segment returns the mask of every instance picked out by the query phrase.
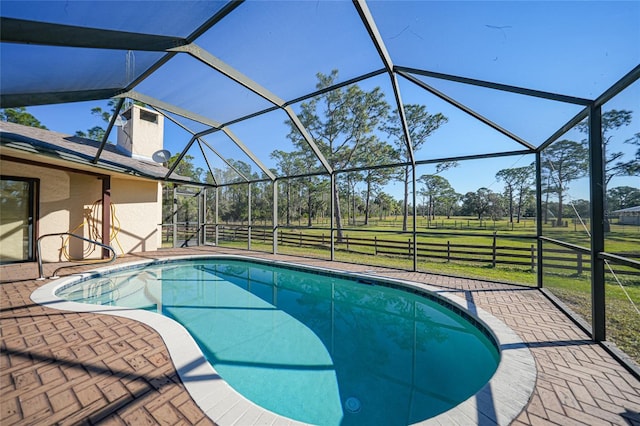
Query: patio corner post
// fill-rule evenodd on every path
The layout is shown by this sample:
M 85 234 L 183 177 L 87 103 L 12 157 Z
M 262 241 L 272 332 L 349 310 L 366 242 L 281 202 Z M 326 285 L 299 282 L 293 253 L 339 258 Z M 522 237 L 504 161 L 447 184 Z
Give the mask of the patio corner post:
M 540 237 L 543 235 L 543 227 L 542 194 L 542 169 L 541 152 L 537 150 L 535 154 L 536 192 L 536 223 L 537 261 L 536 263 L 537 267 L 537 284 L 538 288 L 542 288 L 544 284 L 543 265 L 543 243 Z
M 591 105 L 589 109 L 589 156 L 590 192 L 591 200 L 590 207 L 591 223 L 591 277 L 592 299 L 592 340 L 597 341 L 606 341 L 605 282 L 605 269 L 604 260 L 599 256 L 604 250 L 605 213 L 604 174 L 604 154 L 602 132 L 602 111 L 600 106 Z
M 272 219 L 273 224 L 272 235 L 273 240 L 272 243 L 272 251 L 273 255 L 278 254 L 278 180 L 273 180 L 273 202 L 272 215 L 273 221 Z

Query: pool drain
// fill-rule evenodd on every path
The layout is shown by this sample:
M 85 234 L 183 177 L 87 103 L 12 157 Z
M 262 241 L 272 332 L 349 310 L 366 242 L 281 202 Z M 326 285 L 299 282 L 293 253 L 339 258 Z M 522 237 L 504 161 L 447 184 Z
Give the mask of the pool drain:
M 353 413 L 357 413 L 360 411 L 361 407 L 361 403 L 359 399 L 355 397 L 350 397 L 346 399 L 345 403 L 345 407 L 349 412 Z

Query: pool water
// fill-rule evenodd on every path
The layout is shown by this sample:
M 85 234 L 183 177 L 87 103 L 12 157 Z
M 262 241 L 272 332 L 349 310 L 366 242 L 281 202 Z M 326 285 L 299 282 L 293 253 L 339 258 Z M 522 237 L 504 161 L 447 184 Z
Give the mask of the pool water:
M 474 394 L 487 383 L 497 368 L 500 356 L 495 344 L 476 326 L 466 319 L 427 297 L 368 281 L 363 282 L 333 274 L 314 273 L 294 268 L 232 259 L 208 259 L 173 262 L 109 274 L 74 284 L 59 291 L 57 296 L 73 301 L 151 310 L 172 318 L 182 324 L 194 338 L 209 361 L 224 380 L 242 395 L 268 410 L 299 421 L 321 425 L 405 425 L 428 419 L 450 409 Z

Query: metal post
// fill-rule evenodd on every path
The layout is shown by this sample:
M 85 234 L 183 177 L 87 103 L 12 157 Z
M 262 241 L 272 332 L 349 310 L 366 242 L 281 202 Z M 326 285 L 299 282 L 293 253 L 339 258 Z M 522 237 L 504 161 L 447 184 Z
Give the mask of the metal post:
M 591 222 L 591 276 L 592 298 L 592 339 L 598 342 L 606 339 L 605 289 L 605 267 L 603 258 L 599 258 L 599 254 L 604 251 L 605 222 L 604 209 L 605 205 L 604 182 L 605 175 L 604 164 L 604 153 L 602 135 L 602 112 L 600 106 L 589 106 L 589 153 L 590 175 L 590 191 L 591 201 L 590 206 Z
M 537 151 L 535 155 L 536 171 L 536 228 L 537 250 L 537 284 L 538 288 L 543 288 L 543 243 L 540 238 L 543 232 L 542 211 L 542 170 L 541 152 Z
M 203 237 L 202 238 L 203 228 L 203 219 L 202 221 L 203 213 L 203 207 L 202 190 L 200 190 L 197 195 L 197 217 L 196 240 L 196 245 L 198 246 L 202 245 Z
M 334 195 L 336 188 L 336 183 L 335 172 L 330 173 L 330 188 L 331 186 L 330 208 L 331 212 L 330 217 L 330 260 L 333 261 L 335 260 L 335 207 L 335 199 Z
M 497 259 L 497 234 L 495 230 L 493 234 L 492 247 L 492 267 L 494 268 L 496 267 Z
M 111 235 L 111 187 L 110 176 L 105 176 L 101 178 L 102 182 L 102 244 L 109 246 L 112 244 L 110 239 Z M 103 248 L 101 254 L 102 260 L 110 257 L 109 249 Z
M 219 220 L 218 216 L 219 210 L 219 187 L 215 187 L 215 211 L 214 215 L 215 231 L 215 245 L 218 246 L 219 244 L 219 226 L 218 222 Z
M 412 178 L 413 192 L 412 197 L 413 209 L 413 224 L 412 228 L 413 242 L 413 271 L 417 271 L 418 256 L 417 249 L 417 220 L 416 185 L 416 171 L 415 162 L 411 161 L 415 164 L 412 164 Z
M 177 185 L 175 185 L 173 189 L 173 212 L 172 216 L 173 230 L 173 248 L 177 247 L 177 215 L 178 211 L 177 196 Z
M 248 183 L 248 228 L 247 239 L 248 237 L 247 245 L 247 249 L 251 251 L 251 247 L 252 215 L 252 198 L 251 183 Z
M 273 218 L 273 229 L 272 234 L 273 238 L 272 245 L 272 250 L 273 254 L 278 254 L 278 181 L 274 179 L 273 184 L 273 212 L 272 210 Z
M 201 192 L 202 192 L 202 201 L 203 205 L 202 212 L 202 245 L 206 245 L 207 239 L 207 213 L 206 215 L 207 209 L 207 188 L 203 188 Z

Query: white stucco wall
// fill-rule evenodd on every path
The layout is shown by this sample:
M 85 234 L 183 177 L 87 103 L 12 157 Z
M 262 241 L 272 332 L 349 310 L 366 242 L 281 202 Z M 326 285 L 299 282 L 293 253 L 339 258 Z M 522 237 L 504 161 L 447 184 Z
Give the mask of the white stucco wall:
M 126 111 L 123 115 L 127 116 L 128 120 L 124 126 L 118 127 L 117 142 L 119 149 L 134 158 L 151 161 L 154 153 L 163 148 L 164 132 L 164 118 L 161 114 L 146 108 L 141 107 L 137 105 L 133 105 L 130 110 Z M 141 118 L 141 114 L 154 118 L 153 122 Z
M 102 198 L 102 181 L 95 176 L 9 161 L 1 161 L 0 166 L 3 175 L 40 179 L 39 208 L 39 235 L 64 232 L 71 232 L 88 238 L 96 234 L 91 232 L 89 228 L 94 227 L 101 236 L 102 226 L 102 208 L 94 203 Z M 160 184 L 154 181 L 127 179 L 111 177 L 111 201 L 115 208 L 115 218 L 112 218 L 112 226 L 119 230 L 111 244 L 118 254 L 155 250 L 160 247 L 161 195 Z M 65 237 L 49 237 L 42 240 L 43 261 L 48 262 L 66 261 L 67 254 L 72 258 L 99 258 L 102 252 L 97 248 L 91 252 L 79 239 L 69 239 L 67 253 L 62 248 Z
M 119 221 L 120 229 L 113 239 L 112 245 L 120 255 L 120 247 L 127 253 L 156 250 L 160 247 L 161 235 L 160 228 L 162 210 L 161 206 L 162 200 L 160 183 L 151 181 L 127 180 L 112 178 L 111 183 L 111 202 L 115 209 L 115 215 L 112 219 L 112 225 L 117 230 Z

